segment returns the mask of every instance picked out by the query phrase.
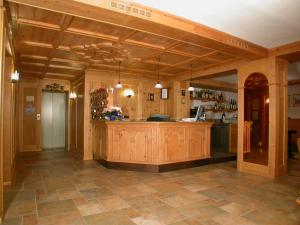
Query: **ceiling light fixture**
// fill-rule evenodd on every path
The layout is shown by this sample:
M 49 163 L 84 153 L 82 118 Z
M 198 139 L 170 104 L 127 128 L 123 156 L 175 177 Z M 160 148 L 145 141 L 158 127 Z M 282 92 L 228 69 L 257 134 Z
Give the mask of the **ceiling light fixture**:
M 77 97 L 77 95 L 75 91 L 71 91 L 69 94 L 69 98 L 72 100 L 75 100 Z
M 126 89 L 124 92 L 124 96 L 130 98 L 135 95 L 133 90 L 130 89 Z
M 18 81 L 20 77 L 18 71 L 16 70 L 15 69 L 14 73 L 11 74 L 11 82 L 15 83 L 16 82 Z
M 118 62 L 119 64 L 118 72 L 119 76 L 119 80 L 116 86 L 116 88 L 120 89 L 120 88 L 124 87 L 123 86 L 120 81 L 120 75 L 121 77 L 120 72 L 121 61 Z
M 155 86 L 155 88 L 160 89 L 162 88 L 162 85 L 160 83 L 159 71 L 160 67 L 160 57 L 158 57 L 157 69 L 158 77 L 158 81 Z
M 193 70 L 192 72 L 193 66 L 191 63 L 190 68 L 190 84 L 188 88 L 189 93 L 190 92 L 193 92 L 195 90 L 193 86 L 191 84 L 192 78 L 192 74 Z

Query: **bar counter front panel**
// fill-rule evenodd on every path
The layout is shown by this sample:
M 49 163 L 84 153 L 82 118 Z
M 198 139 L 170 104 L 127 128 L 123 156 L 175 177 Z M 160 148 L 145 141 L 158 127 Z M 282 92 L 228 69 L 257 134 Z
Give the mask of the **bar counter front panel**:
M 114 168 L 140 170 L 159 172 L 162 165 L 183 165 L 182 163 L 194 162 L 205 159 L 210 159 L 211 155 L 210 145 L 211 133 L 211 127 L 213 123 L 207 122 L 123 122 L 93 121 L 93 147 L 94 159 L 100 161 L 105 167 Z

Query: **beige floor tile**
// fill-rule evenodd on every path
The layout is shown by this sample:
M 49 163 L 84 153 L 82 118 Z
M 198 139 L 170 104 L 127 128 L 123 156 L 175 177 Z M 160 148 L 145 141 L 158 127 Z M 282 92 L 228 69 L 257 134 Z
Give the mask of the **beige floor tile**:
M 16 183 L 11 187 L 5 187 L 4 200 L 6 211 L 6 218 L 3 225 L 131 225 L 261 225 L 300 225 L 300 207 L 294 202 L 299 194 L 300 176 L 287 176 L 274 180 L 237 172 L 235 162 L 229 162 L 158 174 L 106 169 L 93 161 L 83 161 L 73 158 L 67 153 L 61 150 L 54 150 L 37 153 L 19 155 L 19 162 L 16 168 L 17 172 Z
M 128 199 L 127 201 L 129 205 L 135 209 L 139 209 L 137 210 L 148 208 L 162 206 L 164 205 L 164 203 L 158 199 L 155 195 L 143 195 L 145 196 L 141 196 L 134 198 Z
M 233 202 L 231 203 L 230 203 L 220 207 L 220 208 L 229 213 L 237 215 L 242 215 L 250 212 L 251 211 L 255 210 L 256 207 L 248 207 L 247 205 L 243 205 L 238 203 Z
M 79 212 L 66 212 L 56 215 L 54 215 L 42 217 L 38 217 L 38 225 L 85 225 L 84 221 Z
M 105 211 L 105 208 L 96 200 L 90 200 L 78 201 L 78 199 L 73 201 L 75 202 L 75 204 L 79 211 L 82 216 L 86 216 L 90 215 L 97 214 L 101 213 Z
M 0 224 L 3 225 L 22 225 L 22 219 L 20 216 L 19 218 L 15 218 L 7 219 L 2 223 Z
M 159 222 L 163 224 L 167 224 L 178 221 L 184 219 L 184 216 L 176 209 L 172 207 L 168 206 L 161 206 L 159 207 L 154 207 L 145 209 L 140 211 L 142 215 L 141 217 L 144 219 L 151 219 Z
M 81 197 L 81 196 L 78 190 L 73 188 L 67 189 L 61 189 L 57 191 L 57 193 L 60 201 L 61 200 L 72 199 Z
M 136 225 L 136 224 L 132 222 L 132 221 L 124 212 L 118 211 L 114 211 L 112 212 L 106 212 L 98 214 L 87 216 L 84 217 L 85 223 L 88 225 Z
M 71 200 L 62 200 L 60 201 L 56 201 L 50 202 L 40 203 L 37 205 L 38 209 L 38 215 L 39 217 L 50 216 L 65 213 L 76 212 L 77 210 L 77 209 L 73 201 Z
M 23 225 L 38 225 L 37 215 L 35 214 L 31 214 L 33 215 L 27 215 L 23 216 Z
M 205 185 L 195 184 L 189 184 L 191 185 L 187 185 L 182 188 L 184 188 L 188 190 L 193 192 L 197 192 L 205 190 L 210 189 L 210 187 Z
M 11 204 L 10 204 L 8 209 L 6 213 L 6 218 L 12 218 L 19 217 L 25 215 L 32 214 L 36 214 L 36 205 L 35 201 L 23 200 L 25 201 L 15 201 Z
M 80 193 L 84 198 L 88 199 L 105 198 L 110 197 L 114 195 L 109 189 L 102 187 L 96 187 L 98 188 L 85 189 L 80 191 Z
M 114 196 L 112 197 L 98 200 L 99 203 L 104 207 L 105 211 L 111 211 L 118 210 L 122 209 L 127 208 L 129 207 L 128 203 L 122 199 L 118 196 Z

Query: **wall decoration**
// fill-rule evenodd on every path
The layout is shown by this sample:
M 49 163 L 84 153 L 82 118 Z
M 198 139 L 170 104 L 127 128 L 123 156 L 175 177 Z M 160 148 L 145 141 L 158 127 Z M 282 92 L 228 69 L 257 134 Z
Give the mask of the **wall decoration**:
M 185 95 L 185 90 L 181 90 L 181 96 L 184 97 Z
M 54 84 L 48 84 L 46 85 L 44 90 L 46 91 L 57 92 L 64 92 L 64 86 L 57 83 L 52 83 Z
M 99 120 L 104 119 L 103 114 L 102 114 L 104 109 L 107 108 L 108 100 L 107 101 L 108 95 L 107 89 L 101 88 L 90 93 L 91 115 L 91 119 L 95 120 Z
M 162 88 L 161 91 L 161 99 L 165 100 L 168 99 L 169 96 L 167 95 L 169 95 L 168 90 L 168 88 Z
M 154 93 L 148 93 L 148 101 L 154 101 Z
M 103 42 L 105 43 L 91 44 L 79 45 L 71 46 L 70 48 L 71 52 L 72 52 L 84 60 L 90 63 L 98 64 L 99 63 L 116 63 L 131 60 L 131 56 L 128 50 L 125 49 L 122 45 L 118 44 L 114 44 L 110 42 Z
M 293 106 L 296 107 L 300 107 L 300 94 L 294 94 L 293 97 Z

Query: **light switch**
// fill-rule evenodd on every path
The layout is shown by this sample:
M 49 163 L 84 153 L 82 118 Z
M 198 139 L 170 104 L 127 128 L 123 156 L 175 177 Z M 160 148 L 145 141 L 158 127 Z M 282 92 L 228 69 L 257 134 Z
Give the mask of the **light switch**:
M 37 115 L 37 120 L 40 120 L 41 116 L 41 114 L 39 112 Z

